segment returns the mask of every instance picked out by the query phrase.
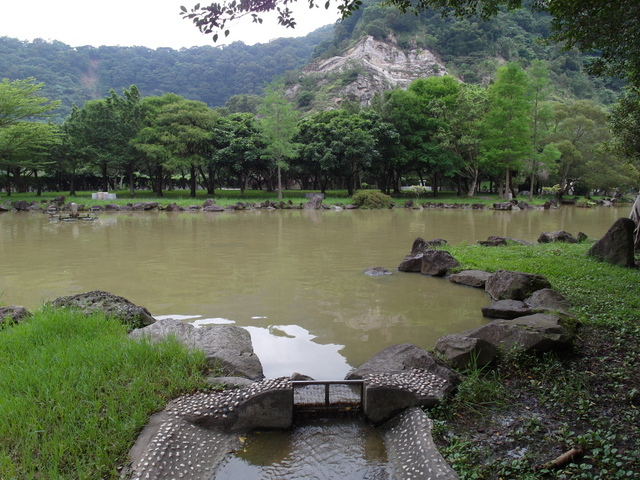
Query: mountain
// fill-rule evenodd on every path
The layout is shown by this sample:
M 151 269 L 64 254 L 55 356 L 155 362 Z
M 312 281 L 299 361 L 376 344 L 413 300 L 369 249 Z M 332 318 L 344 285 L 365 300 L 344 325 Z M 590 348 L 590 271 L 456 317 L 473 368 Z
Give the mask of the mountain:
M 65 119 L 74 104 L 81 106 L 88 100 L 105 97 L 112 88 L 118 93 L 134 84 L 138 87 L 143 96 L 160 95 L 171 91 L 190 99 L 203 101 L 211 107 L 223 106 L 230 97 L 237 94 L 260 94 L 266 83 L 290 70 L 296 70 L 308 63 L 315 48 L 333 34 L 330 25 L 317 30 L 304 37 L 276 39 L 268 43 L 249 46 L 241 42 L 222 47 L 207 46 L 176 50 L 169 48 L 152 49 L 144 47 L 92 46 L 72 47 L 57 41 L 49 42 L 39 39 L 29 42 L 0 36 L 0 77 L 12 80 L 32 77 L 45 84 L 43 95 L 63 101 L 58 118 Z
M 525 10 L 502 12 L 490 20 L 444 18 L 429 10 L 419 15 L 403 14 L 390 7 L 383 7 L 381 0 L 368 0 L 350 17 L 334 26 L 324 27 L 304 37 L 278 39 L 266 44 L 248 46 L 241 42 L 222 47 L 199 47 L 177 50 L 166 48 L 151 49 L 144 47 L 86 46 L 74 48 L 60 42 L 39 40 L 25 42 L 7 37 L 0 37 L 0 78 L 17 79 L 32 77 L 45 84 L 44 95 L 63 102 L 58 119 L 63 121 L 73 104 L 82 106 L 86 100 L 105 97 L 111 88 L 119 93 L 135 83 L 144 97 L 172 92 L 193 100 L 200 100 L 212 107 L 222 106 L 236 94 L 261 94 L 265 84 L 283 74 L 288 91 L 302 110 L 330 108 L 346 99 L 367 105 L 376 93 L 391 88 L 404 87 L 420 76 L 451 74 L 468 83 L 488 83 L 499 65 L 507 61 L 519 61 L 525 68 L 535 59 L 546 60 L 557 96 L 562 98 L 591 99 L 607 104 L 614 102 L 622 86 L 617 80 L 588 77 L 581 68 L 590 58 L 574 50 L 564 51 L 558 46 L 545 43 L 550 27 L 550 16 Z
M 498 66 L 508 61 L 515 61 L 527 68 L 535 58 L 546 61 L 557 98 L 590 99 L 606 104 L 614 103 L 623 84 L 615 79 L 589 77 L 581 68 L 590 58 L 574 50 L 565 51 L 559 46 L 544 42 L 550 31 L 550 16 L 542 12 L 534 13 L 524 9 L 511 12 L 502 12 L 490 20 L 444 18 L 432 11 L 426 11 L 419 15 L 403 14 L 390 7 L 383 7 L 381 0 L 370 0 L 350 17 L 334 27 L 333 38 L 324 41 L 315 51 L 315 59 L 298 74 L 286 76 L 289 94 L 297 101 L 299 107 L 308 110 L 328 108 L 346 98 L 364 105 L 369 104 L 375 93 L 391 88 L 404 87 L 418 76 L 442 75 L 448 73 L 467 83 L 490 83 Z

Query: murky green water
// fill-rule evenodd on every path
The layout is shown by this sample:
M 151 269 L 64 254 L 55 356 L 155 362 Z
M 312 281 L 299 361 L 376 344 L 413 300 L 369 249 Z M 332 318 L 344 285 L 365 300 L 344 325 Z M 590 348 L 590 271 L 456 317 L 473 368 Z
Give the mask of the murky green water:
M 379 431 L 364 422 L 357 420 L 336 420 L 318 419 L 299 426 L 290 432 L 259 432 L 248 435 L 242 449 L 231 456 L 220 466 L 212 480 L 364 480 L 390 480 L 392 472 L 388 463 L 385 447 Z
M 382 266 L 394 270 L 408 252 L 415 237 L 447 239 L 450 243 L 472 243 L 497 234 L 535 241 L 541 232 L 564 229 L 576 235 L 579 230 L 599 238 L 619 216 L 627 216 L 628 209 L 599 208 L 579 209 L 567 207 L 556 210 L 511 212 L 431 210 L 355 211 L 265 211 L 226 213 L 132 213 L 102 214 L 96 222 L 51 222 L 45 214 L 11 213 L 0 214 L 0 300 L 6 304 L 37 308 L 42 302 L 62 296 L 98 289 L 120 295 L 148 308 L 154 316 L 185 316 L 198 323 L 234 323 L 250 330 L 256 352 L 262 361 L 267 378 L 300 372 L 318 379 L 342 379 L 351 367 L 359 365 L 384 347 L 408 341 L 424 348 L 432 346 L 438 337 L 482 325 L 481 307 L 490 302 L 482 291 L 452 284 L 444 280 L 421 275 L 395 272 L 390 276 L 372 277 L 362 274 L 367 267 Z

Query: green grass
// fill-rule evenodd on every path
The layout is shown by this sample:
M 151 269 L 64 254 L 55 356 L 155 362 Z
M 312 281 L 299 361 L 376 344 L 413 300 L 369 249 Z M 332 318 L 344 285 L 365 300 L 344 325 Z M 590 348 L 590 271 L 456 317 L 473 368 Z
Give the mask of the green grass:
M 478 245 L 451 246 L 447 250 L 462 263 L 460 269 L 479 269 L 493 272 L 498 269 L 513 270 L 543 275 L 549 280 L 554 288 L 565 296 L 574 306 L 573 312 L 583 321 L 591 323 L 613 322 L 631 325 L 638 325 L 640 321 L 640 271 L 607 264 L 585 255 L 592 244 L 587 243 L 579 244 L 550 243 L 526 246 L 514 245 L 507 247 L 485 247 Z
M 116 200 L 95 200 L 91 198 L 93 192 L 87 191 L 78 191 L 76 196 L 70 196 L 65 192 L 45 192 L 39 197 L 32 193 L 13 193 L 8 198 L 5 194 L 0 196 L 0 203 L 13 202 L 19 200 L 24 200 L 30 202 L 51 202 L 57 196 L 65 196 L 65 203 L 74 202 L 89 207 L 93 205 L 103 205 L 109 203 L 124 205 L 131 203 L 153 201 L 165 206 L 172 203 L 186 207 L 190 205 L 201 205 L 206 199 L 211 198 L 219 205 L 225 206 L 242 202 L 258 203 L 266 200 L 277 201 L 277 192 L 268 192 L 264 190 L 246 190 L 242 197 L 239 190 L 216 190 L 216 195 L 209 195 L 203 190 L 197 191 L 196 198 L 190 198 L 188 190 L 179 190 L 165 191 L 163 197 L 157 197 L 150 191 L 141 190 L 136 192 L 135 196 L 131 196 L 127 190 L 109 192 L 117 194 Z M 350 203 L 350 198 L 345 190 L 326 191 L 324 203 L 329 204 Z M 298 204 L 307 202 L 305 194 L 313 192 L 306 190 L 289 190 L 284 192 L 284 201 Z
M 163 408 L 168 400 L 181 394 L 205 387 L 203 376 L 206 363 L 202 352 L 189 352 L 175 341 L 153 344 L 127 339 L 125 326 L 115 320 L 99 315 L 88 317 L 73 311 L 45 309 L 36 313 L 26 322 L 0 329 L 0 479 L 111 479 L 120 478 L 115 466 L 126 461 L 126 454 L 151 414 Z
M 486 479 L 581 479 L 640 478 L 640 411 L 638 407 L 638 380 L 637 359 L 640 354 L 640 271 L 611 265 L 586 256 L 589 244 L 566 244 L 557 243 L 526 246 L 484 247 L 477 245 L 451 246 L 447 248 L 461 263 L 460 269 L 477 269 L 494 271 L 500 268 L 544 275 L 574 306 L 573 311 L 582 323 L 573 350 L 536 356 L 504 352 L 495 366 L 467 371 L 456 395 L 432 411 L 442 452 L 463 480 Z M 575 444 L 587 449 L 583 459 L 560 470 L 533 469 L 548 462 Z M 515 419 L 516 428 L 502 427 L 500 418 Z M 517 459 L 508 455 L 518 448 L 527 453 Z M 494 432 L 484 436 L 480 432 Z

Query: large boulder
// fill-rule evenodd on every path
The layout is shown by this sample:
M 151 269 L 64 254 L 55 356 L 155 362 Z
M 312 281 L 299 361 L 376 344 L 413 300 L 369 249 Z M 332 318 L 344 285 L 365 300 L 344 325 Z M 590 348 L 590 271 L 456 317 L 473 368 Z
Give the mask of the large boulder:
M 552 243 L 557 242 L 572 243 L 578 243 L 578 239 L 569 233 L 565 231 L 556 231 L 552 232 L 542 232 L 538 239 L 538 243 Z
M 587 254 L 605 262 L 624 267 L 630 268 L 635 266 L 634 251 L 634 238 L 635 222 L 629 218 L 619 218 L 610 228 L 601 239 L 594 244 L 589 250 Z
M 494 203 L 493 205 L 493 209 L 496 210 L 513 210 L 514 204 L 510 202 L 503 202 L 499 203 Z
M 460 284 L 477 288 L 485 288 L 486 282 L 491 276 L 492 274 L 489 272 L 478 270 L 465 270 L 458 273 L 449 275 L 448 279 L 452 282 Z
M 75 295 L 60 297 L 49 303 L 55 307 L 74 308 L 79 310 L 88 315 L 98 312 L 102 312 L 109 317 L 115 317 L 131 328 L 138 328 L 155 323 L 155 319 L 145 307 L 136 305 L 124 298 L 107 292 L 96 290 Z
M 418 253 L 407 255 L 402 262 L 398 265 L 397 270 L 403 272 L 420 272 L 422 267 L 422 258 L 424 254 L 423 252 L 418 252 Z
M 551 286 L 547 279 L 540 275 L 504 270 L 500 269 L 491 276 L 487 281 L 485 287 L 486 292 L 490 295 L 493 300 L 511 299 L 518 300 L 523 300 L 536 291 L 545 288 L 550 288 Z
M 31 204 L 28 202 L 23 200 L 19 200 L 13 203 L 13 208 L 18 211 L 28 211 Z
M 0 307 L 0 327 L 4 324 L 17 323 L 22 321 L 28 318 L 33 314 L 24 307 L 22 306 L 7 306 L 3 307 Z
M 535 292 L 529 297 L 524 300 L 524 303 L 533 309 L 539 312 L 541 311 L 548 312 L 559 312 L 566 315 L 570 315 L 571 304 L 566 298 L 556 291 L 549 288 L 545 288 Z
M 424 251 L 421 260 L 421 268 L 420 272 L 425 275 L 438 276 L 443 276 L 447 274 L 449 270 L 458 266 L 459 266 L 459 262 L 448 252 L 443 250 L 437 250 L 429 249 Z
M 435 347 L 435 351 L 453 367 L 457 369 L 477 368 L 481 368 L 487 365 L 493 361 L 497 354 L 497 350 L 495 346 L 484 339 L 472 337 L 460 334 L 451 334 L 439 338 L 436 343 Z
M 230 376 L 240 376 L 254 380 L 264 378 L 261 362 L 254 352 L 249 331 L 234 325 L 213 325 L 196 328 L 191 324 L 178 320 L 169 318 L 160 320 L 147 327 L 135 330 L 129 334 L 131 338 L 147 338 L 153 341 L 159 341 L 168 337 L 172 336 L 186 346 L 203 350 L 210 366 L 221 366 L 225 375 Z
M 320 209 L 324 198 L 324 194 L 315 194 L 310 197 L 310 198 L 308 202 L 304 204 L 303 208 L 306 210 L 311 210 Z
M 461 334 L 469 337 L 482 339 L 505 351 L 543 352 L 561 349 L 571 344 L 573 337 L 573 333 L 563 325 L 562 316 L 540 313 L 518 318 L 514 320 L 496 320 L 479 328 L 464 332 Z

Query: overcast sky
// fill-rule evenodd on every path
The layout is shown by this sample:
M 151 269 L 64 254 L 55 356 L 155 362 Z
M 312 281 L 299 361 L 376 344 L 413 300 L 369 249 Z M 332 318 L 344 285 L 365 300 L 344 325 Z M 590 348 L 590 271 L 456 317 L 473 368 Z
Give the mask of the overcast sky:
M 92 0 L 0 0 L 0 35 L 30 41 L 36 38 L 47 40 L 57 40 L 72 46 L 90 45 L 164 47 L 179 48 L 213 44 L 211 37 L 201 34 L 193 24 L 179 15 L 181 4 L 190 9 L 199 0 L 112 0 L 108 2 Z M 335 5 L 328 11 L 322 7 L 310 10 L 306 1 L 302 0 L 291 6 L 298 24 L 295 29 L 285 28 L 278 25 L 275 16 L 265 17 L 262 25 L 252 23 L 250 19 L 239 20 L 231 29 L 230 36 L 217 43 L 221 44 L 242 41 L 248 44 L 265 43 L 274 38 L 296 36 L 302 36 L 324 25 L 334 23 L 339 16 Z

